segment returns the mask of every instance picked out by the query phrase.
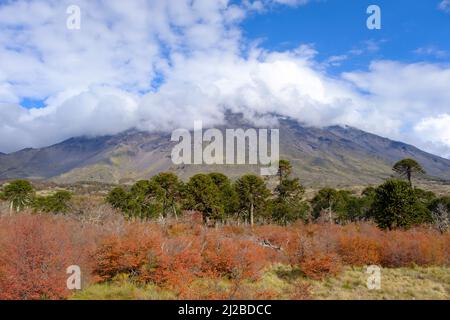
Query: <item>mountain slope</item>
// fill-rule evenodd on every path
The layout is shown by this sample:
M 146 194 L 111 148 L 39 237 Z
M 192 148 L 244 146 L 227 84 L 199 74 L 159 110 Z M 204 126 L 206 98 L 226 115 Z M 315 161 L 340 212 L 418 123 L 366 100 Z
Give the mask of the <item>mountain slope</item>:
M 117 135 L 94 138 L 83 137 L 71 139 L 49 147 L 38 149 L 25 149 L 8 155 L 0 154 L 0 179 L 21 178 L 50 179 L 60 182 L 95 181 L 121 183 L 149 177 L 161 171 L 172 170 L 184 178 L 199 172 L 221 171 L 231 176 L 236 176 L 248 172 L 259 173 L 259 168 L 255 166 L 226 165 L 222 166 L 190 165 L 176 166 L 172 164 L 170 157 L 171 151 L 175 143 L 170 141 L 170 134 L 141 132 L 133 129 Z M 375 184 L 392 174 L 391 167 L 398 160 L 407 157 L 413 158 L 420 162 L 430 175 L 442 179 L 450 179 L 450 160 L 427 153 L 409 145 L 384 138 L 353 128 L 336 126 L 324 128 L 305 127 L 290 119 L 280 119 L 280 149 L 282 158 L 291 160 L 296 175 L 300 177 L 303 183 L 308 186 L 345 186 Z M 235 115 L 226 125 L 230 128 L 247 128 L 251 126 Z

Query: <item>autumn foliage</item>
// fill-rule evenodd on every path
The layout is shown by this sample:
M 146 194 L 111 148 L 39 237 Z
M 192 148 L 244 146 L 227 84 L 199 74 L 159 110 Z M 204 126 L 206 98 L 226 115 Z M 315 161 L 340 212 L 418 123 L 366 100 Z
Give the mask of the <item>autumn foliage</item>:
M 0 216 L 0 299 L 65 299 L 72 293 L 66 289 L 66 268 L 71 265 L 79 265 L 83 272 L 83 286 L 113 281 L 123 276 L 137 284 L 152 284 L 163 290 L 170 290 L 179 299 L 272 299 L 278 297 L 272 290 L 263 288 L 255 289 L 251 284 L 256 281 L 274 264 L 290 265 L 300 270 L 304 277 L 314 279 L 338 275 L 344 265 L 361 266 L 376 264 L 385 267 L 448 265 L 450 261 L 450 236 L 448 232 L 441 234 L 425 226 L 409 230 L 382 231 L 373 225 L 365 223 L 344 225 L 299 223 L 285 227 L 268 225 L 251 227 L 236 225 L 209 227 L 191 221 L 139 222 L 113 221 L 106 225 L 82 221 L 68 217 L 24 213 L 13 216 L 6 215 Z M 297 284 L 291 298 L 305 299 L 309 297 L 308 285 Z M 226 288 L 220 285 L 223 279 L 232 285 Z
M 95 235 L 89 234 L 88 230 L 83 230 L 80 225 L 60 218 L 58 219 L 47 216 L 39 216 L 23 214 L 13 217 L 0 217 L 0 299 L 59 299 L 67 297 L 70 293 L 67 289 L 66 284 L 67 275 L 65 270 L 72 265 L 78 265 L 89 274 L 90 270 L 90 263 L 88 257 L 88 251 L 92 248 L 95 241 Z M 89 235 L 90 239 L 86 243 L 82 235 Z

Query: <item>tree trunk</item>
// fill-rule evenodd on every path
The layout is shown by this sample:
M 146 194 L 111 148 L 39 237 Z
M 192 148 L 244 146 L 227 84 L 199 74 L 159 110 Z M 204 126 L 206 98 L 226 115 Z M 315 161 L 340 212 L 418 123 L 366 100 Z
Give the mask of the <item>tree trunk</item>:
M 411 175 L 411 171 L 409 168 L 407 171 L 407 178 L 411 187 L 412 187 Z
M 175 203 L 173 203 L 172 206 L 174 216 L 177 221 L 178 219 L 178 217 L 176 212 Z
M 253 201 L 251 201 L 250 214 L 250 222 L 252 228 L 254 224 L 254 206 Z
M 332 221 L 332 206 L 333 204 L 331 200 L 329 203 L 328 212 L 329 218 L 329 222 L 331 225 Z

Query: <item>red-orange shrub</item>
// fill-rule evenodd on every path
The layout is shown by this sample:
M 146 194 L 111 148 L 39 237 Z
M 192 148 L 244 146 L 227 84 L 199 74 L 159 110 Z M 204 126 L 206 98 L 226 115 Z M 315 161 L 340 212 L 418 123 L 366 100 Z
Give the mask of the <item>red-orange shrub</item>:
M 437 232 L 424 229 L 417 229 L 408 231 L 398 230 L 392 231 L 385 234 L 381 256 L 381 265 L 388 267 L 407 267 L 414 264 L 422 266 L 439 265 L 448 265 L 449 261 L 448 248 L 449 246 L 448 237 Z
M 21 214 L 13 217 L 0 217 L 0 299 L 59 299 L 67 297 L 70 293 L 66 283 L 68 276 L 65 272 L 70 265 L 80 265 L 83 274 L 89 275 L 90 269 L 88 258 L 89 246 L 81 246 L 84 230 L 76 224 L 61 218 L 54 218 L 49 216 Z
M 229 238 L 216 233 L 210 233 L 206 238 L 204 249 L 202 254 L 203 258 L 203 270 L 208 274 L 220 277 L 228 277 L 234 279 L 240 279 L 247 278 L 256 279 L 261 275 L 261 271 L 270 263 L 267 258 L 269 250 L 247 239 L 235 238 Z
M 339 247 L 338 252 L 344 264 L 353 266 L 378 265 L 381 261 L 381 255 L 384 242 L 383 237 L 384 233 L 374 226 L 365 226 L 362 228 L 358 225 L 354 226 L 347 226 L 341 230 L 339 238 Z
M 163 239 L 161 230 L 152 225 L 147 225 L 135 223 L 127 226 L 123 234 L 111 234 L 105 237 L 96 251 L 93 255 L 95 266 L 93 272 L 99 282 L 111 280 L 118 275 L 125 274 L 132 276 L 135 280 L 145 282 L 152 278 L 153 273 L 159 262 L 159 258 L 161 254 L 161 246 Z
M 308 254 L 304 260 L 300 263 L 300 267 L 302 271 L 307 277 L 318 280 L 322 279 L 328 276 L 335 276 L 341 271 L 342 267 L 341 261 L 338 255 L 333 253 L 316 253 Z
M 135 281 L 142 283 L 152 282 L 166 288 L 175 289 L 180 293 L 200 273 L 202 263 L 200 242 L 198 237 L 186 236 L 179 236 L 171 238 L 159 227 L 155 224 L 147 223 L 135 223 L 128 226 L 123 234 L 113 234 L 106 237 L 94 254 L 95 266 L 94 273 L 97 277 L 97 281 L 108 281 L 121 274 L 127 274 Z M 175 227 L 179 230 L 186 230 L 183 228 Z
M 191 282 L 201 275 L 201 267 L 202 263 L 201 250 L 201 244 L 198 238 L 192 237 L 184 236 L 166 240 L 165 240 L 161 246 L 161 250 L 159 254 L 156 258 L 157 262 L 150 270 L 154 269 L 154 274 L 152 278 L 155 283 L 167 288 L 176 290 L 178 294 L 182 294 L 189 286 Z

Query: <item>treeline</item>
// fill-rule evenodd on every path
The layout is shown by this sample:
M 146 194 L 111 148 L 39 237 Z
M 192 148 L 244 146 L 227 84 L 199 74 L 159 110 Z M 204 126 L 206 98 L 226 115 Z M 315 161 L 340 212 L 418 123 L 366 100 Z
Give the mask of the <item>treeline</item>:
M 51 195 L 45 196 L 38 196 L 32 184 L 26 180 L 20 179 L 6 184 L 2 189 L 0 193 L 0 199 L 9 202 L 10 213 L 14 212 L 18 212 L 28 208 L 31 208 L 36 211 L 41 212 L 56 213 L 54 214 L 67 213 L 70 211 L 70 206 L 72 198 L 72 193 L 64 190 L 57 191 Z
M 405 159 L 396 164 L 393 169 L 408 180 L 391 179 L 377 187 L 367 187 L 359 197 L 348 191 L 325 188 L 319 191 L 312 200 L 305 200 L 305 189 L 297 178 L 291 178 L 292 168 L 290 162 L 285 160 L 280 161 L 278 176 L 279 182 L 275 190 L 270 190 L 262 178 L 255 175 L 245 175 L 233 182 L 226 176 L 220 173 L 197 174 L 184 184 L 174 173 L 161 173 L 148 180 L 139 181 L 130 188 L 117 187 L 108 194 L 107 200 L 112 206 L 119 209 L 129 218 L 152 219 L 172 217 L 178 217 L 183 210 L 194 210 L 202 213 L 204 222 L 230 221 L 243 221 L 252 225 L 256 223 L 276 223 L 284 225 L 300 220 L 307 222 L 324 221 L 341 224 L 360 221 L 374 221 L 382 229 L 405 228 L 420 224 L 433 223 L 443 232 L 449 228 L 450 197 L 438 197 L 432 192 L 413 187 L 411 179 L 414 172 L 424 172 L 418 163 L 410 159 Z
M 412 186 L 413 174 L 425 172 L 418 163 L 411 159 L 405 159 L 394 165 L 393 170 L 407 179 L 389 179 L 379 186 L 366 188 L 361 195 L 356 195 L 348 191 L 329 188 L 320 189 L 312 199 L 305 199 L 305 189 L 298 178 L 292 178 L 292 167 L 288 160 L 280 160 L 277 187 L 270 191 L 264 178 L 250 174 L 244 175 L 233 182 L 222 173 L 198 174 L 192 177 L 185 183 L 172 173 L 161 173 L 148 180 L 139 181 L 128 187 L 117 187 L 111 190 L 106 198 L 106 202 L 123 213 L 126 218 L 147 220 L 156 219 L 177 218 L 185 211 L 189 210 L 201 213 L 204 223 L 212 223 L 232 221 L 253 224 L 273 223 L 285 225 L 298 221 L 311 222 L 328 222 L 340 224 L 362 221 L 374 221 L 381 229 L 407 228 L 420 224 L 434 224 L 442 233 L 450 227 L 450 196 L 438 197 L 434 193 Z M 72 194 L 66 191 L 60 191 L 48 196 L 37 196 L 31 184 L 24 180 L 16 180 L 3 187 L 0 197 L 9 202 L 11 212 L 31 208 L 38 212 L 70 213 Z

